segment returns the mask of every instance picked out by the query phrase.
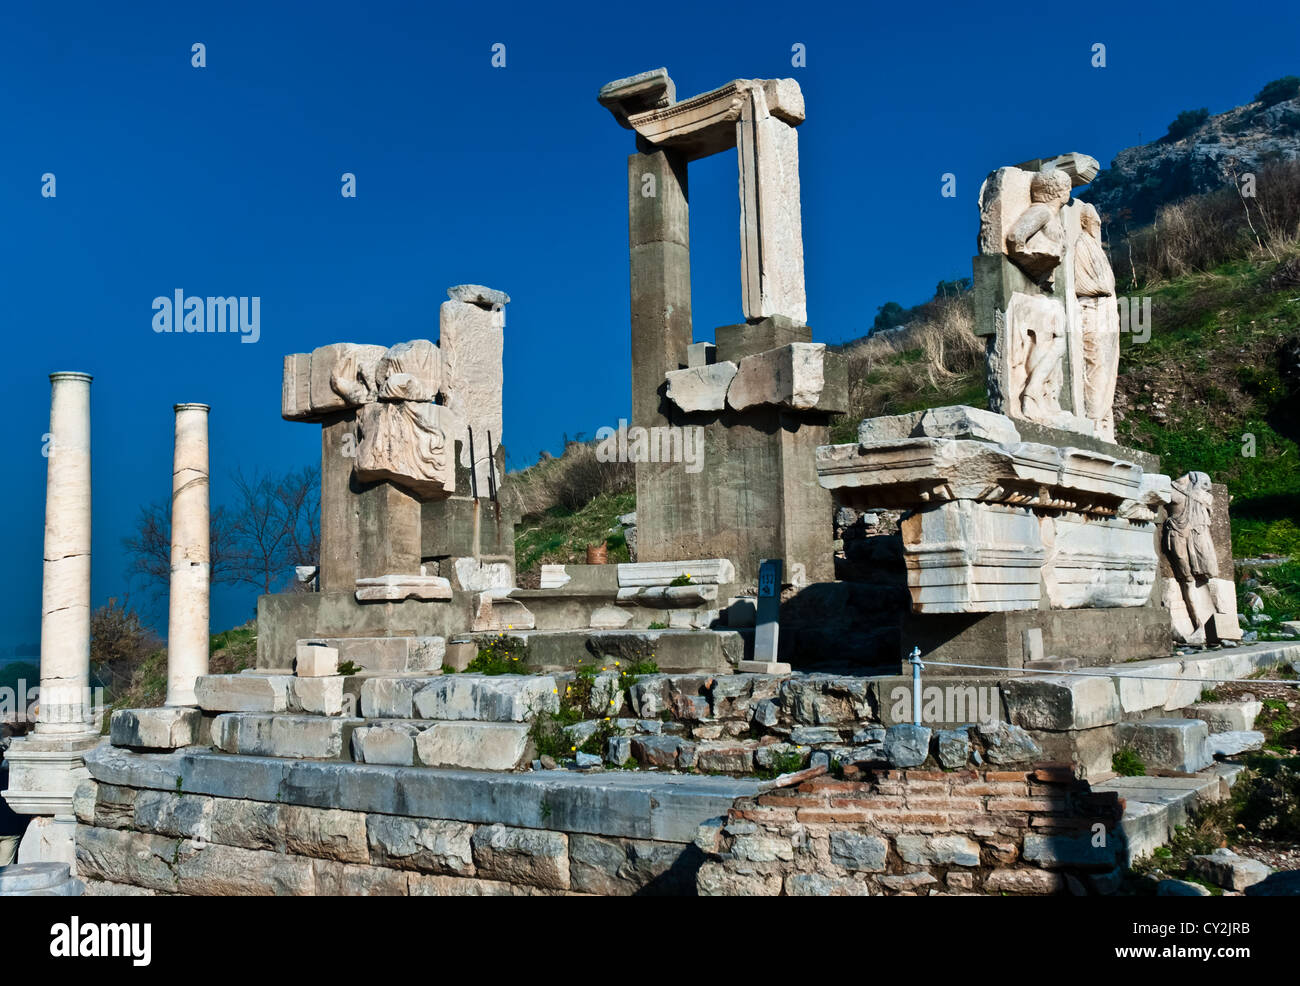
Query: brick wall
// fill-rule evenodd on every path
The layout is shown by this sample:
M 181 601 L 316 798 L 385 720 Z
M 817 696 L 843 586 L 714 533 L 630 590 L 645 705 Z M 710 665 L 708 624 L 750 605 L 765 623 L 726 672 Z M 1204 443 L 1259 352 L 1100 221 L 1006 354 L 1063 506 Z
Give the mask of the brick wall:
M 849 895 L 961 893 L 1048 894 L 1083 890 L 1086 879 L 1114 873 L 1123 855 L 1123 836 L 1117 829 L 1124 805 L 1114 794 L 1094 792 L 1065 765 L 1047 765 L 1026 771 L 966 770 L 952 772 L 908 770 L 812 777 L 794 786 L 736 802 L 724 823 L 696 840 L 707 856 L 696 880 L 701 895 Z

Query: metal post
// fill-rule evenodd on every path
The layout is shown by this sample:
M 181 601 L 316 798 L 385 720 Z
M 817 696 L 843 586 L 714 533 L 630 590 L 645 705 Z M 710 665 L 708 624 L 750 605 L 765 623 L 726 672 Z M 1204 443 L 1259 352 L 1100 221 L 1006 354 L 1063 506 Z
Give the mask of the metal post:
M 915 725 L 920 726 L 922 715 L 921 710 L 922 706 L 921 697 L 921 671 L 924 666 L 920 658 L 922 653 L 915 645 L 910 655 L 910 662 L 912 666 L 912 677 L 913 721 Z

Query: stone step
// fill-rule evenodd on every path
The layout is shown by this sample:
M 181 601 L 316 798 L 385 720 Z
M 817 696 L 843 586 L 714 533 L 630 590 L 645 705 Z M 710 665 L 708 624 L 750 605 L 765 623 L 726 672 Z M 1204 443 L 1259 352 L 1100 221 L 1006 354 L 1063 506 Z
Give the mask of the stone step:
M 215 747 L 225 753 L 264 757 L 333 760 L 349 758 L 351 733 L 358 727 L 364 725 L 364 720 L 334 716 L 234 712 L 219 715 L 213 720 L 212 739 Z
M 505 722 L 402 720 L 370 721 L 354 731 L 351 737 L 352 759 L 359 763 L 401 766 L 450 767 L 498 771 L 508 771 L 521 766 L 530 759 L 530 727 L 527 723 Z
M 311 715 L 337 716 L 343 714 L 346 677 L 339 675 L 312 677 L 299 677 L 289 674 L 269 672 L 201 676 L 196 680 L 195 692 L 199 707 L 207 713 L 301 713 Z M 127 742 L 115 741 L 116 745 L 133 745 Z
M 1266 739 L 1265 734 L 1258 731 L 1244 730 L 1210 733 L 1207 742 L 1207 753 L 1213 757 L 1224 756 L 1233 756 L 1244 752 L 1261 749 Z
M 410 673 L 417 672 L 432 673 L 441 671 L 446 655 L 446 638 L 441 636 L 360 636 L 356 637 L 330 637 L 304 638 L 297 641 L 298 646 L 313 645 L 323 646 L 337 651 L 339 664 L 350 663 L 369 672 Z
M 372 677 L 363 682 L 360 691 L 362 716 L 366 718 L 416 718 L 420 719 L 492 722 L 525 722 L 544 712 L 556 712 L 559 708 L 558 686 L 555 678 L 544 675 L 487 675 L 462 673 L 425 679 Z
M 1208 723 L 1211 733 L 1247 731 L 1253 730 L 1255 721 L 1262 710 L 1262 702 L 1255 700 L 1250 701 L 1197 703 L 1182 710 L 1185 717 L 1202 719 Z
M 1227 796 L 1230 785 L 1218 771 L 1212 769 L 1190 777 L 1118 777 L 1093 785 L 1093 791 L 1112 791 L 1127 802 L 1120 829 L 1126 841 L 1125 860 L 1130 865 L 1137 860 L 1149 856 L 1172 837 L 1175 828 L 1187 823 L 1190 812 L 1200 804 L 1216 802 Z
M 1192 773 L 1207 767 L 1213 762 L 1208 743 L 1208 725 L 1201 719 L 1151 719 L 1140 721 L 1118 723 L 1115 728 L 1116 748 L 1129 748 L 1136 752 L 1148 769 L 1157 768 Z
M 661 630 L 591 630 L 507 632 L 506 638 L 526 666 L 534 670 L 571 670 L 580 666 L 619 661 L 625 666 L 651 660 L 664 672 L 731 673 L 745 656 L 745 637 L 737 630 L 705 630 L 665 629 Z M 454 637 L 451 645 L 486 646 L 497 634 Z

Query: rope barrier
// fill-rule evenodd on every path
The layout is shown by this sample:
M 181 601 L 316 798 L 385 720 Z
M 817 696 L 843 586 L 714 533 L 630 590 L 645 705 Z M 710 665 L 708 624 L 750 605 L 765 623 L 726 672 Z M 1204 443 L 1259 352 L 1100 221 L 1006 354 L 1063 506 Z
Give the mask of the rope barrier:
M 1006 674 L 1016 673 L 1023 674 L 1066 675 L 1097 677 L 1119 677 L 1140 680 L 1149 680 L 1193 682 L 1220 684 L 1230 681 L 1247 681 L 1260 684 L 1276 684 L 1300 687 L 1300 680 L 1272 679 L 1195 678 L 1183 676 L 1154 675 L 1110 670 L 1097 670 L 1091 671 L 1012 668 L 928 660 L 923 660 L 922 665 L 926 667 L 933 666 L 997 671 Z

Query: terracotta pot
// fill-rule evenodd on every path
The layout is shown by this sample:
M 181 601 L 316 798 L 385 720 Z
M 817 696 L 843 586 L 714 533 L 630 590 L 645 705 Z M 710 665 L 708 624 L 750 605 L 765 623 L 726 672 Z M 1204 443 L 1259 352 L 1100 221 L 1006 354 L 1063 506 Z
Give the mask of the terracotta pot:
M 607 563 L 608 552 L 606 543 L 588 545 L 586 549 L 586 563 L 590 565 L 603 565 Z

